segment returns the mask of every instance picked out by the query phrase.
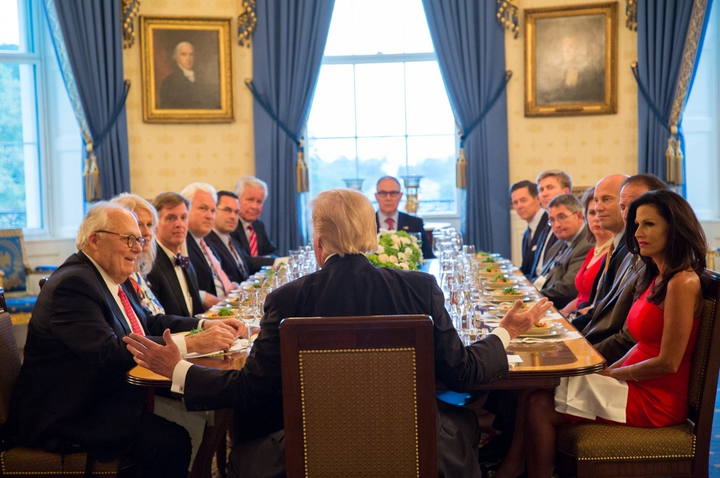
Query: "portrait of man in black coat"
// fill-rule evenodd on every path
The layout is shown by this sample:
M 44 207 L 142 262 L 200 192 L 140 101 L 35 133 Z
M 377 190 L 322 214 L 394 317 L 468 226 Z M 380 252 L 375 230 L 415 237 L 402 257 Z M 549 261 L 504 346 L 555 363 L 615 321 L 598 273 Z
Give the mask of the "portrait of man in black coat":
M 158 109 L 219 109 L 221 105 L 220 91 L 217 82 L 212 81 L 209 69 L 198 68 L 195 61 L 195 46 L 187 41 L 181 41 L 175 45 L 172 55 L 171 73 L 160 83 L 157 105 Z

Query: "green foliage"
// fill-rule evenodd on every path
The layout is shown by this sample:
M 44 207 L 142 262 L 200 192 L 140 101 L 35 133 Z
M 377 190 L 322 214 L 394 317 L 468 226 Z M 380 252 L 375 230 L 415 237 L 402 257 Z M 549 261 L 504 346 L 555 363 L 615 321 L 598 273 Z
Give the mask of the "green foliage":
M 378 233 L 378 252 L 367 254 L 368 258 L 373 265 L 390 268 L 409 270 L 418 270 L 422 255 L 416 238 L 404 231 L 392 231 Z

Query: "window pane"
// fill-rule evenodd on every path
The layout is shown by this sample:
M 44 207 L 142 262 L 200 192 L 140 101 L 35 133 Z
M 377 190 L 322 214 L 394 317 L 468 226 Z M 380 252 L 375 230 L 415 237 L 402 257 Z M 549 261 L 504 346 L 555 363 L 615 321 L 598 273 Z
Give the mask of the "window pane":
M 7 64 L 0 63 L 0 127 L 0 182 L 3 186 L 0 190 L 0 228 L 22 227 L 27 228 L 37 228 L 42 226 L 41 214 L 39 160 L 37 136 L 37 109 L 35 101 L 35 68 L 29 65 Z
M 417 137 L 408 137 L 408 168 L 411 174 L 423 175 L 420 184 L 420 201 L 418 215 L 429 212 L 437 213 L 444 212 L 454 212 L 456 195 L 455 188 L 455 177 L 456 141 L 454 135 L 443 135 L 441 136 Z
M 355 138 L 350 139 L 325 139 L 309 140 L 306 149 L 310 174 L 310 186 L 312 196 L 331 188 L 345 187 L 344 179 L 357 178 Z
M 356 65 L 355 81 L 356 85 L 357 131 L 358 136 L 389 136 L 405 134 L 404 76 L 403 63 L 384 63 L 382 64 L 360 64 Z
M 321 69 L 312 104 L 312 114 L 308 120 L 308 137 L 355 137 L 355 125 L 353 65 L 323 65 Z
M 324 54 L 326 56 L 349 55 L 353 55 L 353 40 L 354 36 L 353 29 L 352 4 L 350 0 L 335 0 L 331 22 Z
M 404 24 L 404 53 L 419 53 L 434 52 L 434 48 L 430 34 L 421 0 L 404 0 L 403 16 Z
M 406 84 L 405 88 L 407 101 L 407 133 L 411 135 L 432 134 L 454 134 L 454 119 L 438 66 L 437 62 L 413 62 L 406 64 Z
M 25 52 L 32 51 L 29 34 L 30 30 L 28 26 L 30 23 L 27 18 L 29 2 L 22 0 L 0 0 L 0 53 L 4 51 Z
M 399 53 L 403 53 L 403 15 L 402 0 L 353 0 L 353 27 L 354 55 L 369 55 Z

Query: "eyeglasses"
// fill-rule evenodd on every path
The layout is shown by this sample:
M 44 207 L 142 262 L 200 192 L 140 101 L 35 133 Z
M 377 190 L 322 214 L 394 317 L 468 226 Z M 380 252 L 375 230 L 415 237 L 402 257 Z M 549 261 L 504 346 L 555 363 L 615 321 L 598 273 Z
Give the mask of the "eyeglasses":
M 99 230 L 95 233 L 106 233 L 116 235 L 121 238 L 125 238 L 127 246 L 131 249 L 138 243 L 142 249 L 146 245 L 147 241 L 146 239 L 142 237 L 138 238 L 131 234 L 122 234 L 110 231 Z
M 386 197 L 390 196 L 391 197 L 395 197 L 401 194 L 401 191 L 377 191 L 377 195 L 381 197 Z
M 573 216 L 571 215 L 559 214 L 555 217 L 550 217 L 548 223 L 551 226 L 556 222 L 560 223 L 565 221 L 569 218 Z
M 219 208 L 218 210 L 228 214 L 233 214 L 239 216 L 240 214 L 240 210 L 238 209 L 233 209 L 229 207 L 222 207 L 224 208 Z

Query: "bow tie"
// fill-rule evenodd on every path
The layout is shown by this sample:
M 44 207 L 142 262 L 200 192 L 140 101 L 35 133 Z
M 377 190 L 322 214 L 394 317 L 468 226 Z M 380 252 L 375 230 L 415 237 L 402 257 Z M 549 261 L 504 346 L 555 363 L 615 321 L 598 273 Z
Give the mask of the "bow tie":
M 189 266 L 189 259 L 187 256 L 183 256 L 180 254 L 178 254 L 175 259 L 175 266 L 179 266 L 183 269 L 187 269 Z

